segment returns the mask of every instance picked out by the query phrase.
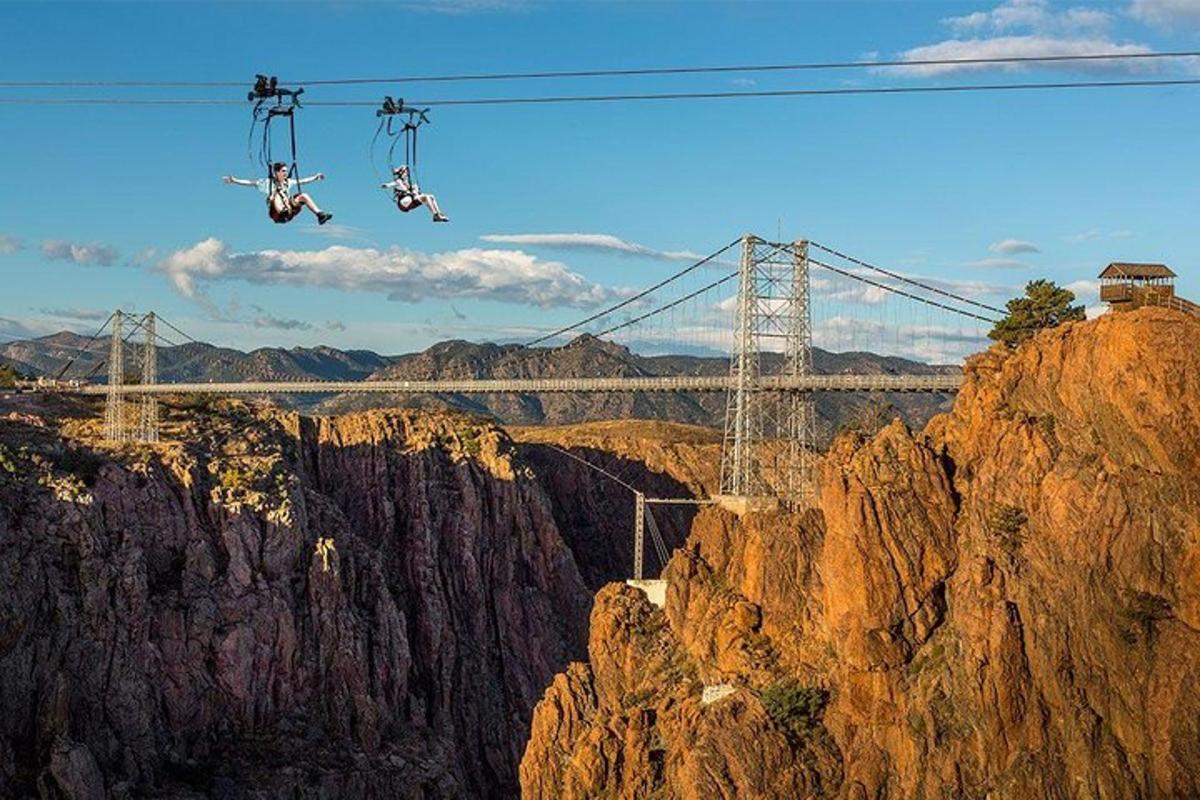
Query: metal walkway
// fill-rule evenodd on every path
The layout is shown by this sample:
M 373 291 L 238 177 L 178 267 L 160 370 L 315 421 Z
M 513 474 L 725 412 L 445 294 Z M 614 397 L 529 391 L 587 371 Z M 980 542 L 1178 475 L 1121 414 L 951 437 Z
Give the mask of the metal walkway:
M 682 392 L 716 392 L 735 388 L 735 379 L 727 375 L 629 378 L 582 378 L 455 380 L 241 382 L 231 383 L 159 383 L 151 385 L 91 385 L 61 387 L 60 391 L 91 395 L 103 395 L 113 392 L 123 395 L 157 395 L 194 393 L 217 394 L 330 394 L 353 393 L 426 394 Z M 763 376 L 756 385 L 756 389 L 818 392 L 957 392 L 962 382 L 962 373 L 929 375 L 823 375 Z

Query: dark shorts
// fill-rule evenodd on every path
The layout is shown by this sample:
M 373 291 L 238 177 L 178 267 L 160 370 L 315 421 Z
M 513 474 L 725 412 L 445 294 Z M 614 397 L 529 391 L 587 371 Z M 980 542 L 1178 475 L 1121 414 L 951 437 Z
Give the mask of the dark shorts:
M 294 207 L 290 203 L 285 209 L 277 209 L 274 203 L 268 200 L 268 212 L 271 219 L 278 224 L 283 224 L 289 222 L 296 214 Z
M 424 204 L 414 195 L 408 194 L 398 194 L 396 197 L 396 204 L 399 210 L 406 213 Z

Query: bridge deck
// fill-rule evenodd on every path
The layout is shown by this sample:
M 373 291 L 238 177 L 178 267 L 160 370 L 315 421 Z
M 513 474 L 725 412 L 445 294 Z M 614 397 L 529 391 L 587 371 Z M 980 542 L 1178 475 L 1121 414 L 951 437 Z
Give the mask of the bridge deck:
M 330 394 L 351 393 L 452 394 L 613 392 L 700 392 L 723 391 L 734 387 L 734 379 L 728 376 L 673 376 L 636 378 L 556 378 L 534 379 L 344 381 L 250 382 L 222 383 L 162 383 L 151 385 L 128 385 L 119 387 L 118 392 L 127 395 L 193 393 L 224 394 Z M 961 384 L 963 375 L 956 373 L 931 375 L 813 375 L 792 377 L 772 376 L 762 378 L 758 385 L 763 389 L 827 392 L 956 392 Z M 104 384 L 59 388 L 57 390 L 88 395 L 105 395 L 109 389 Z

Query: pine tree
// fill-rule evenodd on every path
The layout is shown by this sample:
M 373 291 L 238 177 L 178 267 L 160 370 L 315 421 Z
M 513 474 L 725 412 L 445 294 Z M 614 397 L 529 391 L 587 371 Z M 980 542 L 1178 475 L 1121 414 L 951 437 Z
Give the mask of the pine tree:
M 22 380 L 24 376 L 14 368 L 9 365 L 0 365 L 0 388 L 13 388 L 18 380 Z
M 1010 300 L 1006 305 L 1008 314 L 996 324 L 988 335 L 991 339 L 1002 342 L 1011 347 L 1015 347 L 1041 329 L 1052 327 L 1067 321 L 1086 319 L 1083 305 L 1070 305 L 1075 299 L 1074 293 L 1047 280 L 1039 279 L 1028 283 L 1025 289 L 1025 296 Z

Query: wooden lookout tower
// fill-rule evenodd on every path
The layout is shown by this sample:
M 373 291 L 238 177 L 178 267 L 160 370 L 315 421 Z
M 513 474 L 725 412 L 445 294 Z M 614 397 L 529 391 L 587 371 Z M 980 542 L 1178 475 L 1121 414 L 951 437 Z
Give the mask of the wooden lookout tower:
M 1193 304 L 1176 297 L 1174 282 L 1177 274 L 1164 264 L 1146 263 L 1112 262 L 1099 275 L 1101 283 L 1100 298 L 1102 302 L 1107 302 L 1114 311 L 1125 311 L 1147 306 L 1158 306 L 1179 307 L 1186 305 L 1195 308 Z

